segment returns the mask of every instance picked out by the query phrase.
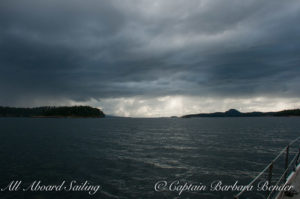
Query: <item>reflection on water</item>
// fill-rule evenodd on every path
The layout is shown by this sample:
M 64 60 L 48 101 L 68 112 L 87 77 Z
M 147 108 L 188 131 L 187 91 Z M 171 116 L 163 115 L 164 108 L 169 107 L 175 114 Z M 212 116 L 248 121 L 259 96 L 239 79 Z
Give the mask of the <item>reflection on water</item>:
M 181 182 L 209 184 L 217 179 L 229 184 L 237 180 L 242 184 L 246 184 L 291 140 L 299 135 L 299 118 L 215 118 L 167 119 L 56 119 L 0 118 L 0 186 L 4 186 L 13 179 L 18 179 L 28 183 L 38 179 L 50 184 L 57 184 L 64 180 L 70 181 L 74 180 L 83 181 L 87 180 L 94 184 L 102 185 L 102 191 L 91 197 L 86 193 L 70 192 L 66 193 L 22 192 L 11 193 L 0 192 L 0 198 L 23 198 L 29 196 L 37 198 L 156 198 L 232 198 L 233 192 L 184 192 L 179 197 L 177 192 L 154 192 L 154 186 L 157 181 L 164 180 L 169 181 L 180 180 Z

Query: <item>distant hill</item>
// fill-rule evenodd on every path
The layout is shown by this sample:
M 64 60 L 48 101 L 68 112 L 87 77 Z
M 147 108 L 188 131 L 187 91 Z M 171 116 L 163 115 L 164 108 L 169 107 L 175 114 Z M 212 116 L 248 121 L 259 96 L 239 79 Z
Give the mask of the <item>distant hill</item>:
M 277 112 L 274 113 L 274 116 L 300 116 L 300 109 L 293 109 L 291 110 L 285 110 Z
M 300 116 L 300 109 L 286 110 L 281 111 L 277 112 L 251 112 L 243 113 L 235 109 L 231 109 L 225 112 L 206 113 L 195 114 L 185 115 L 181 117 L 184 118 L 203 117 L 253 117 L 272 116 Z
M 0 106 L 0 117 L 72 117 L 93 118 L 101 118 L 105 117 L 105 114 L 99 109 L 88 106 L 69 106 L 53 107 L 47 106 L 43 107 L 27 108 L 5 107 Z

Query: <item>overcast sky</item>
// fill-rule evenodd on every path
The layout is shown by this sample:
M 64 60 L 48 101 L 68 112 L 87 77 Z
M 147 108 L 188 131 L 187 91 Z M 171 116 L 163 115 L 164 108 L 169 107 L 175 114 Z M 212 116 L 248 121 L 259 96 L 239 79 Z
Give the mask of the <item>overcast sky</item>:
M 300 0 L 246 0 L 106 0 L 28 0 L 24 1 L 12 0 L 0 0 L 0 105 L 19 106 L 67 105 L 86 104 L 101 108 L 108 114 L 128 116 L 149 117 L 179 115 L 204 112 L 224 111 L 230 108 L 236 108 L 242 111 L 262 110 L 266 111 L 300 107 Z

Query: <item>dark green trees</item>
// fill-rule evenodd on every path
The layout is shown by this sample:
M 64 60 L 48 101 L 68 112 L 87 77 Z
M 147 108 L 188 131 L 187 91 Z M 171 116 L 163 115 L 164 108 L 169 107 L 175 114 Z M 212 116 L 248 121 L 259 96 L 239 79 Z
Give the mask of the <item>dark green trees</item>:
M 4 107 L 0 107 L 0 117 L 94 117 L 98 118 L 105 117 L 104 113 L 99 109 L 90 107 L 91 106 L 75 106 L 67 107 L 69 106 L 55 107 L 48 107 L 26 108 Z

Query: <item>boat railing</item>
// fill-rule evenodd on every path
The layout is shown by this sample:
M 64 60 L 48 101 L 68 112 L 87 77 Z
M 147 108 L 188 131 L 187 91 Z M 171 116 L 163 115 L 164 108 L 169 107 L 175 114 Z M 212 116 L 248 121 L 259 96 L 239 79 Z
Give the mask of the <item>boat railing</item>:
M 279 154 L 256 176 L 247 186 L 254 186 L 256 183 L 263 182 L 264 179 L 266 183 L 267 181 L 269 187 L 274 186 L 278 186 L 282 185 L 287 182 L 288 175 L 291 171 L 295 171 L 297 166 L 299 163 L 300 148 L 299 145 L 300 137 L 298 137 L 281 150 Z M 263 198 L 269 199 L 273 198 L 278 194 L 275 188 L 271 191 L 267 191 L 263 194 Z M 243 195 L 246 195 L 247 190 L 245 189 L 240 192 L 234 196 L 234 199 L 235 199 L 250 198 Z M 275 178 L 274 174 L 274 170 L 275 168 L 280 169 L 281 173 L 280 172 L 279 177 Z

